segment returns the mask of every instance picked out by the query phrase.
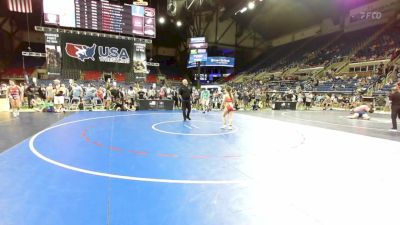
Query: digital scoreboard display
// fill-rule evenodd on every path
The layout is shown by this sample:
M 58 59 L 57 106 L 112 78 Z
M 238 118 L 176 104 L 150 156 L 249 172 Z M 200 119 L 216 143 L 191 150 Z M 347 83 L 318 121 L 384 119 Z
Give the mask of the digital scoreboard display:
M 66 27 L 86 29 L 99 31 L 120 33 L 127 34 L 132 34 L 144 37 L 155 38 L 156 36 L 156 32 L 155 9 L 153 8 L 131 5 L 123 5 L 113 4 L 107 1 L 89 0 L 43 0 L 44 19 L 46 24 Z

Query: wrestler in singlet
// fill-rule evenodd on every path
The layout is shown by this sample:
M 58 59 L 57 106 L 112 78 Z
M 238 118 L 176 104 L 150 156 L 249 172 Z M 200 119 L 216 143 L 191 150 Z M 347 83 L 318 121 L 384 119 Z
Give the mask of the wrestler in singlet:
M 234 110 L 233 105 L 233 99 L 228 95 L 225 99 L 225 109 L 229 112 L 233 111 Z
M 224 104 L 223 115 L 223 124 L 222 129 L 227 129 L 231 130 L 233 129 L 232 124 L 232 120 L 234 108 L 233 105 L 234 101 L 232 91 L 233 90 L 229 87 L 227 87 L 225 93 L 224 97 L 224 101 L 223 106 Z M 226 117 L 228 117 L 229 126 L 227 128 L 227 122 Z
M 14 81 L 10 80 L 9 84 L 10 84 L 9 88 L 8 89 L 8 94 L 11 107 L 13 114 L 14 118 L 15 117 L 19 116 L 19 109 L 21 106 L 21 91 L 20 87 L 16 85 Z
M 10 98 L 15 101 L 16 100 L 20 100 L 20 90 L 18 86 L 16 85 L 13 86 L 9 88 Z

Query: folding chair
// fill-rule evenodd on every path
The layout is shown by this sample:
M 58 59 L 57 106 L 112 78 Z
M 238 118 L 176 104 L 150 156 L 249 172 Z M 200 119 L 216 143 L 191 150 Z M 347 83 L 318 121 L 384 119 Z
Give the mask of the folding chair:
M 104 109 L 104 105 L 102 100 L 100 98 L 96 97 L 92 100 L 94 109 Z
M 81 102 L 79 97 L 73 97 L 70 101 L 69 111 L 70 110 L 75 110 L 75 111 L 79 109 L 79 106 Z
M 90 98 L 86 98 L 82 100 L 83 105 L 83 109 L 86 110 L 93 110 L 94 108 L 93 104 Z

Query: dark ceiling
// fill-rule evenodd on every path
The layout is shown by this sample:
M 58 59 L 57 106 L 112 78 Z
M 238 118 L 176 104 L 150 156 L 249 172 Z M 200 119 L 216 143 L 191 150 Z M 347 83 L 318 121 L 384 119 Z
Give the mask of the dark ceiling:
M 245 6 L 251 0 L 205 0 L 208 6 L 223 8 L 220 19 L 234 18 L 243 27 L 249 27 L 259 33 L 266 39 L 278 37 L 291 32 L 296 31 L 314 24 L 318 23 L 323 19 L 329 17 L 333 18 L 336 23 L 340 22 L 339 18 L 346 13 L 350 9 L 376 0 L 263 0 L 262 2 L 255 0 L 257 7 L 253 10 L 249 10 L 243 14 L 233 15 L 239 10 Z M 157 30 L 158 37 L 154 41 L 160 45 L 175 46 L 182 40 L 186 38 L 182 28 L 176 28 L 175 23 L 177 19 L 182 19 L 184 23 L 190 22 L 182 18 L 168 18 L 168 22 L 162 26 L 158 25 Z M 31 27 L 42 24 L 42 0 L 33 0 L 34 13 L 29 15 Z M 10 13 L 6 8 L 6 1 L 0 1 L 0 15 L 10 16 L 20 23 L 21 29 L 26 29 L 26 18 L 25 14 L 17 13 Z M 156 8 L 159 15 L 166 15 L 166 10 L 167 0 L 148 0 L 149 5 Z M 132 2 L 132 0 L 111 0 L 114 2 L 127 3 Z
M 243 27 L 250 27 L 267 39 L 273 38 L 287 34 L 291 32 L 299 30 L 320 22 L 324 19 L 329 17 L 333 19 L 335 23 L 340 23 L 340 17 L 348 12 L 348 10 L 353 8 L 377 0 L 263 0 L 261 3 L 259 0 L 255 0 L 256 4 L 256 8 L 235 16 L 236 15 L 233 14 L 248 4 L 249 0 L 218 0 L 220 4 L 224 6 L 225 10 L 225 17 L 234 17 Z

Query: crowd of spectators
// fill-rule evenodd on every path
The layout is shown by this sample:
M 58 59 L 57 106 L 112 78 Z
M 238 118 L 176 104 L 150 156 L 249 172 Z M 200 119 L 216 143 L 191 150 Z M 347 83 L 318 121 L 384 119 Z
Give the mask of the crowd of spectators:
M 323 109 L 332 109 L 332 106 L 347 109 L 356 107 L 370 88 L 380 85 L 387 87 L 386 92 L 378 92 L 375 94 L 376 106 L 384 110 L 389 110 L 388 95 L 393 87 L 400 79 L 400 73 L 398 68 L 394 68 L 394 73 L 397 74 L 397 78 L 387 80 L 387 73 L 382 63 L 372 75 L 367 76 L 363 76 L 355 74 L 347 74 L 335 75 L 334 71 L 328 71 L 322 78 L 310 77 L 304 80 L 270 77 L 263 80 L 256 80 L 255 77 L 247 77 L 244 81 L 239 83 L 231 82 L 228 85 L 234 86 L 234 92 L 238 100 L 238 108 L 257 110 L 261 108 L 272 107 L 273 102 L 278 101 L 288 101 L 297 102 L 298 109 L 308 109 L 314 106 L 320 107 Z
M 39 80 L 36 82 L 23 82 L 18 85 L 22 91 L 23 108 L 46 112 L 64 112 L 70 110 L 96 110 L 94 109 L 125 111 L 130 110 L 135 111 L 138 105 L 138 100 L 164 100 L 166 99 L 173 100 L 175 108 L 180 108 L 181 104 L 181 100 L 178 93 L 179 86 L 163 84 L 129 83 L 122 83 L 98 81 L 94 82 L 78 82 L 71 80 L 56 80 L 52 81 L 48 80 Z M 216 88 L 211 90 L 210 101 L 210 109 L 220 109 L 223 101 L 223 92 Z M 201 90 L 193 87 L 192 94 L 192 99 L 194 107 L 200 109 L 201 107 L 200 96 Z M 8 83 L 4 82 L 0 84 L 0 97 L 5 98 L 8 87 Z

